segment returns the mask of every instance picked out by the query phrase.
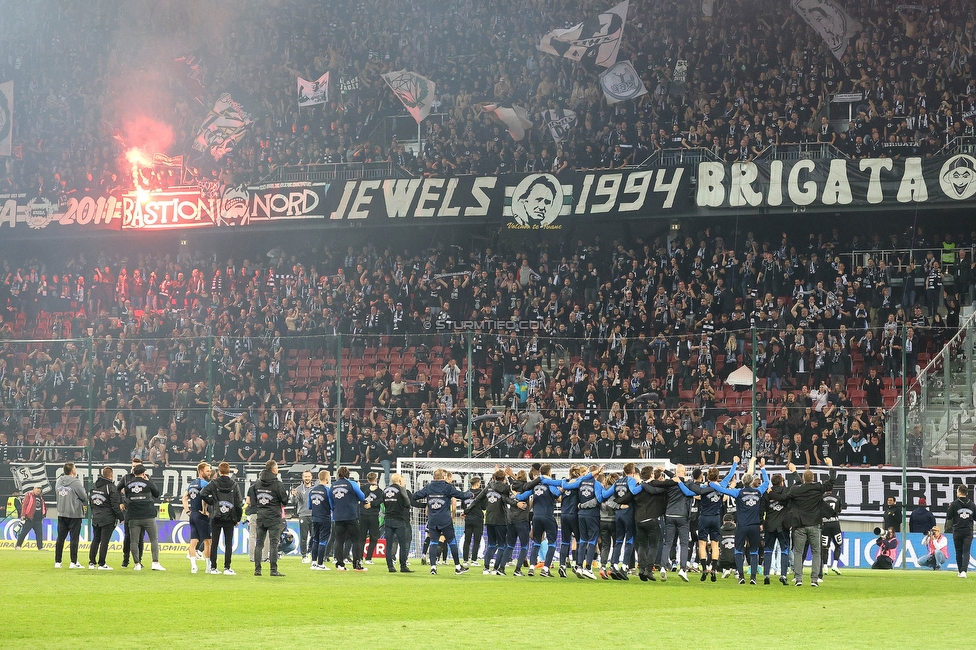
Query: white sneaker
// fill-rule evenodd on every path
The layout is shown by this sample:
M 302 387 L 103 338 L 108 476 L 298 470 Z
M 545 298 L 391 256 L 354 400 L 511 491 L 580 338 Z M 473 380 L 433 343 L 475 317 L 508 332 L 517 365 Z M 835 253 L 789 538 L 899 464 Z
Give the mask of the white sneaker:
M 95 570 L 97 567 L 98 566 L 94 563 L 89 563 L 88 567 L 90 571 L 91 570 Z
M 689 582 L 689 579 L 687 574 L 685 570 L 683 569 L 678 571 L 678 576 L 685 582 Z
M 373 565 L 375 563 L 371 560 L 367 560 L 364 563 L 369 565 Z
M 133 566 L 133 570 L 136 571 L 140 571 L 144 568 L 143 567 L 141 563 L 137 563 Z
M 818 584 L 822 584 L 823 582 L 823 578 L 818 577 L 816 580 L 817 585 Z
M 484 569 L 483 571 L 483 575 L 490 575 L 494 572 L 492 570 L 488 569 Z
M 321 564 L 323 565 L 319 565 L 320 569 L 320 570 L 329 571 L 331 570 L 331 567 L 327 564 Z
M 195 563 L 191 565 L 191 574 L 195 574 L 198 573 L 198 568 Z
M 151 567 L 153 571 L 166 571 L 166 570 L 161 564 L 157 562 L 153 562 Z
M 302 557 L 302 563 L 304 564 L 308 564 L 312 563 L 312 561 L 310 555 L 306 555 Z
M 108 571 L 114 570 L 113 567 L 106 565 L 102 566 L 99 566 L 97 570 Z
M 62 568 L 62 564 L 61 562 L 56 562 L 54 565 L 55 570 L 56 569 L 58 569 Z
M 595 575 L 592 571 L 593 570 L 584 569 L 580 571 L 582 572 L 581 573 L 584 577 L 588 579 L 595 580 L 597 579 Z
M 236 572 L 232 570 L 234 569 L 228 568 L 223 571 L 224 576 L 225 575 L 236 575 Z M 214 571 L 214 573 L 218 573 L 218 571 Z
M 967 578 L 967 574 L 965 571 L 958 573 L 958 577 L 963 579 Z
M 79 563 L 70 563 L 68 567 L 70 569 L 81 569 L 84 567 Z

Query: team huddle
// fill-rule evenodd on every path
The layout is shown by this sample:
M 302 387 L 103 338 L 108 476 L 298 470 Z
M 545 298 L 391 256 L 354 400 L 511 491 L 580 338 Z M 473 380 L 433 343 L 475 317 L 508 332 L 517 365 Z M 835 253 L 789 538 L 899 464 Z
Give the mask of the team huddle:
M 703 581 L 734 571 L 740 584 L 746 583 L 745 563 L 748 555 L 750 582 L 756 583 L 760 551 L 764 549 L 764 581 L 768 585 L 774 548 L 780 546 L 779 580 L 785 585 L 792 540 L 794 566 L 801 567 L 807 550 L 813 549 L 812 585 L 822 582 L 822 560 L 833 546 L 835 572 L 840 549 L 839 513 L 843 503 L 831 493 L 833 479 L 818 484 L 809 470 L 790 488 L 779 473 L 771 478 L 761 466 L 757 476 L 753 461 L 738 483 L 735 479 L 739 458 L 721 481 L 717 469 L 694 470 L 690 478 L 684 465 L 677 465 L 674 472 L 647 465 L 638 471 L 633 463 L 625 464 L 622 474 L 605 474 L 603 467 L 572 466 L 568 479 L 554 479 L 549 464 L 535 465 L 528 475 L 498 468 L 483 490 L 478 479 L 472 480 L 472 493 L 454 493 L 465 502 L 465 557 L 477 554 L 481 521 L 488 528 L 483 574 L 503 575 L 517 548 L 514 576 L 532 575 L 541 562 L 540 576 L 551 577 L 558 547 L 558 575 L 565 578 L 571 570 L 578 578 L 627 580 L 634 571 L 642 581 L 667 580 L 671 568 L 687 583 L 693 552 Z M 444 534 L 457 562 L 453 532 L 438 524 L 430 535 Z M 443 504 L 428 505 L 428 514 L 445 510 Z M 439 498 L 450 492 L 440 485 L 435 490 Z M 432 541 L 429 561 L 436 562 L 436 550 Z M 802 585 L 802 569 L 797 569 L 795 584 Z M 544 541 L 548 550 L 543 558 L 537 557 Z M 555 511 L 558 502 L 562 507 L 558 526 Z M 599 558 L 600 569 L 594 573 L 595 562 Z

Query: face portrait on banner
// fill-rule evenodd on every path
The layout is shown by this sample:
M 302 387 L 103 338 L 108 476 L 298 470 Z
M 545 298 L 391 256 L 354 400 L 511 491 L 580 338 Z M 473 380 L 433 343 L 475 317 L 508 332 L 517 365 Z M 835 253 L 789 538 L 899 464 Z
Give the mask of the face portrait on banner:
M 552 174 L 535 174 L 527 177 L 521 181 L 515 190 L 512 203 L 512 211 L 515 221 L 520 225 L 535 225 L 544 226 L 553 222 L 558 216 L 563 204 L 562 187 Z

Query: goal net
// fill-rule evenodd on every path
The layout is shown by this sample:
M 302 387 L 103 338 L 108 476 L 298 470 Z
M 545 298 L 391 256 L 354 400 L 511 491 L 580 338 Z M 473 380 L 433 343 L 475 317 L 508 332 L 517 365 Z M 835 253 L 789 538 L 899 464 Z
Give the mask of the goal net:
M 471 478 L 481 477 L 483 486 L 487 484 L 496 468 L 510 467 L 515 474 L 522 470 L 529 472 L 533 463 L 549 463 L 557 479 L 567 478 L 572 466 L 587 463 L 605 465 L 605 473 L 620 472 L 626 463 L 633 462 L 639 467 L 650 465 L 673 469 L 673 464 L 667 459 L 619 459 L 609 462 L 579 459 L 484 459 L 399 458 L 395 470 L 404 477 L 407 488 L 414 493 L 431 481 L 434 470 L 443 469 L 452 472 L 452 484 L 461 491 L 469 491 Z M 413 557 L 420 557 L 426 532 L 427 518 L 425 509 L 414 507 L 411 511 L 411 524 L 413 536 Z M 462 504 L 457 503 L 454 512 L 454 523 L 459 549 L 463 545 L 464 521 Z M 483 552 L 485 544 L 483 539 L 480 548 Z M 557 520 L 561 514 L 557 506 Z

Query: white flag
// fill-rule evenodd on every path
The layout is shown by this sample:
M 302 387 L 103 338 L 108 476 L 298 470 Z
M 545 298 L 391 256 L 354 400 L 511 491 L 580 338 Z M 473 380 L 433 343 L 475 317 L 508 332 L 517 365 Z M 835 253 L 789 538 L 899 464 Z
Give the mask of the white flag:
M 416 73 L 405 69 L 381 75 L 389 86 L 418 124 L 428 116 L 435 101 L 435 84 L 430 80 Z
M 519 141 L 525 137 L 527 129 L 531 128 L 533 124 L 528 118 L 526 110 L 522 106 L 503 107 L 496 104 L 484 104 L 482 107 L 483 112 L 488 112 L 494 114 L 497 119 L 504 123 L 508 132 L 514 140 Z
M 320 104 L 328 103 L 329 72 L 326 72 L 318 79 L 314 81 L 308 81 L 298 76 L 298 102 L 300 107 L 310 106 Z
M 701 0 L 701 11 L 703 16 L 707 19 L 711 19 L 714 14 L 714 0 Z
M 647 93 L 645 86 L 630 61 L 620 61 L 600 75 L 600 83 L 609 105 L 639 97 Z
M 576 126 L 577 122 L 577 116 L 575 112 L 564 109 L 551 109 L 543 112 L 543 116 L 546 122 L 548 128 L 554 140 L 557 144 L 563 141 L 567 136 L 570 130 Z
M 836 58 L 841 59 L 847 47 L 849 41 L 861 28 L 861 23 L 852 17 L 838 4 L 833 0 L 792 0 L 792 7 L 823 39 Z
M 13 108 L 13 80 L 0 85 L 0 156 L 10 156 L 12 152 Z
M 591 62 L 608 69 L 616 60 L 629 6 L 629 0 L 625 0 L 606 12 L 586 19 L 581 23 L 566 29 L 555 29 L 544 36 L 537 48 L 541 51 L 583 63 Z

